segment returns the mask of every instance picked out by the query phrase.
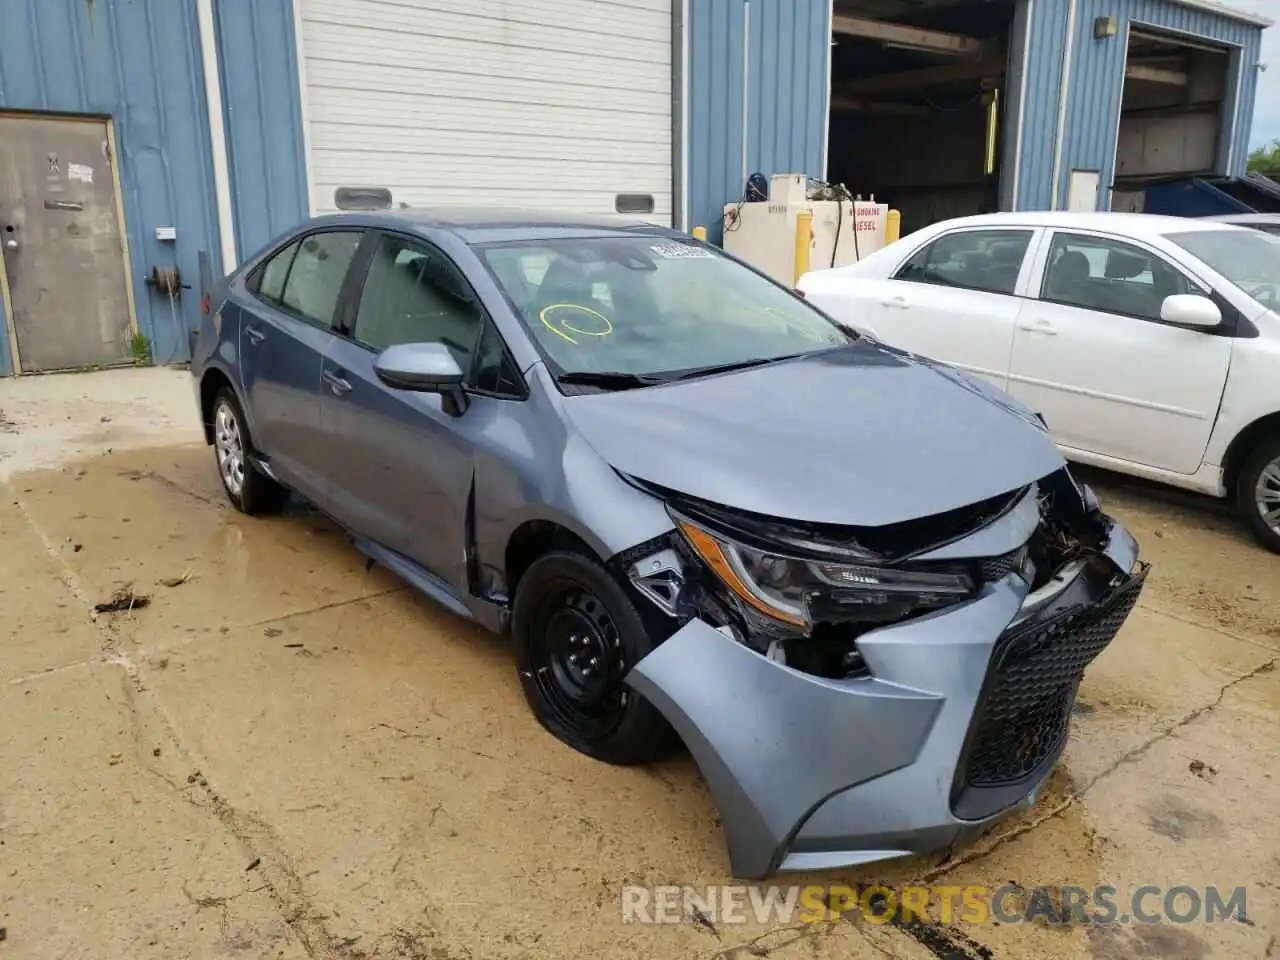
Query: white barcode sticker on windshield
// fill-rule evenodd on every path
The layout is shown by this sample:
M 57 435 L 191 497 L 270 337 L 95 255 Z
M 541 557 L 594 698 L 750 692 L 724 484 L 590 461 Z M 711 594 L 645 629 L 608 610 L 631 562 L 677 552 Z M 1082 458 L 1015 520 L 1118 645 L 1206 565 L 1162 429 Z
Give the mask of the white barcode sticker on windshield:
M 711 252 L 701 247 L 673 242 L 666 242 L 650 245 L 650 250 L 658 256 L 669 259 L 694 258 L 710 258 L 714 256 Z

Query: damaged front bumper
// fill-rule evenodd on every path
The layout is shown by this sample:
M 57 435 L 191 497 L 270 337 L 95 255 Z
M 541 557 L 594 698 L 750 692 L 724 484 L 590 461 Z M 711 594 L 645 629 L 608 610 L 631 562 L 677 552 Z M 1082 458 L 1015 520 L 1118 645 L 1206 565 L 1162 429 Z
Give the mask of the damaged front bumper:
M 1015 570 L 1007 573 L 962 604 L 863 633 L 856 642 L 867 673 L 837 680 L 796 670 L 762 654 L 700 617 L 691 620 L 631 669 L 626 681 L 662 711 L 693 753 L 719 807 L 734 876 L 760 880 L 777 872 L 835 868 L 947 848 L 1023 803 L 1045 778 L 1065 747 L 1072 706 L 1084 667 L 1110 642 L 1135 603 L 1146 576 L 1133 537 L 1108 519 L 1106 543 L 1037 591 Z M 988 541 L 1016 528 L 1025 536 L 1026 520 L 1016 513 L 974 536 Z

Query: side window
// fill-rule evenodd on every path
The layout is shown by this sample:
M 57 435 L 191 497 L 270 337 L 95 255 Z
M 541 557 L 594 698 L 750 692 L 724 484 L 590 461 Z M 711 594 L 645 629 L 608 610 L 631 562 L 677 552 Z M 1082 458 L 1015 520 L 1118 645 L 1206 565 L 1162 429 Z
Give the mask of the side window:
M 338 299 L 344 279 L 362 236 L 360 231 L 335 231 L 313 234 L 302 239 L 288 274 L 281 302 L 285 308 L 318 325 L 327 327 L 332 323 Z
M 299 244 L 295 242 L 272 256 L 258 272 L 255 290 L 259 297 L 278 306 L 283 296 L 285 282 Z
M 406 238 L 385 235 L 380 242 L 366 277 L 352 334 L 356 341 L 377 350 L 398 344 L 418 342 L 442 343 L 451 350 L 463 370 L 469 369 L 483 321 L 483 313 L 459 271 L 443 254 Z
M 478 391 L 505 397 L 523 396 L 524 390 L 521 378 L 503 347 L 502 339 L 493 323 L 486 323 L 477 353 L 470 383 Z
M 1030 230 L 967 230 L 944 234 L 913 255 L 899 270 L 894 279 L 935 284 L 1012 295 L 1032 236 Z
M 1139 247 L 1117 240 L 1058 232 L 1052 242 L 1040 291 L 1040 299 L 1097 311 L 1126 315 L 1149 320 L 1159 320 L 1164 299 L 1171 295 L 1203 292 L 1181 272 L 1161 258 Z

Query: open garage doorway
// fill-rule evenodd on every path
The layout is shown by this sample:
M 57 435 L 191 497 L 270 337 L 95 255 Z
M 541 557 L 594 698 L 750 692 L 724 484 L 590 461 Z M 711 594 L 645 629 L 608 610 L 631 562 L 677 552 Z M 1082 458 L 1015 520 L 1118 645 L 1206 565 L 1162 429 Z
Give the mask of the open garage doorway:
M 1231 119 L 1225 111 L 1234 59 L 1228 49 L 1134 25 L 1129 32 L 1115 167 L 1113 209 L 1140 211 L 1145 188 L 1168 179 L 1225 174 L 1228 166 Z
M 901 211 L 903 234 L 944 219 L 999 210 L 1001 199 L 1001 153 L 1009 96 L 1005 88 L 1015 9 L 1012 0 L 836 0 L 833 19 L 832 92 L 827 180 L 845 184 L 854 195 L 870 196 Z

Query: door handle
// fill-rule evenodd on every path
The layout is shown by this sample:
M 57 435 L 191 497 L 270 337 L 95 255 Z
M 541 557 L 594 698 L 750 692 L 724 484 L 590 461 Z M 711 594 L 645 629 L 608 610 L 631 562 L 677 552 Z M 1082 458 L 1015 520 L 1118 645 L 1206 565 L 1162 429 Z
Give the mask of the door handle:
M 890 299 L 882 301 L 882 306 L 891 309 L 907 309 L 909 305 L 904 297 L 895 297 Z
M 1024 322 L 1019 324 L 1019 329 L 1031 333 L 1037 333 L 1049 336 L 1057 336 L 1057 331 L 1049 321 L 1041 320 Z
M 335 372 L 326 370 L 322 374 L 322 379 L 336 396 L 341 396 L 349 393 L 352 389 L 351 383 Z
M 245 326 L 244 332 L 252 344 L 259 344 L 265 339 L 266 335 L 262 330 L 252 326 Z

